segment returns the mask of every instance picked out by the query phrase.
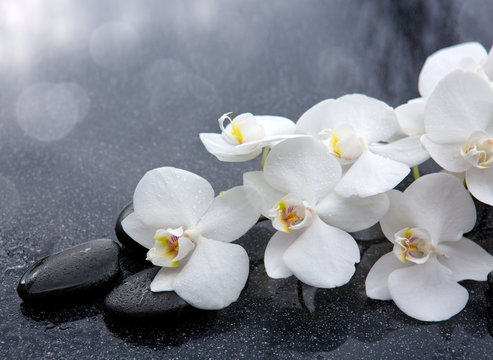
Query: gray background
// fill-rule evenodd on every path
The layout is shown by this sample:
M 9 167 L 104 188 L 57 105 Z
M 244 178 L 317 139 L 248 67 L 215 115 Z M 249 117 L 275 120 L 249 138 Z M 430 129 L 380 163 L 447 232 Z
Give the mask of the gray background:
M 141 358 L 399 358 L 485 358 L 493 351 L 493 300 L 486 283 L 464 282 L 472 296 L 465 310 L 448 322 L 425 324 L 405 316 L 390 302 L 369 301 L 364 294 L 364 278 L 377 257 L 390 250 L 390 244 L 374 242 L 361 245 L 364 252 L 355 277 L 347 286 L 329 291 L 299 286 L 295 279 L 271 280 L 266 276 L 262 261 L 263 250 L 273 231 L 269 224 L 258 225 L 240 240 L 251 256 L 251 277 L 239 301 L 226 309 L 191 323 L 133 327 L 122 325 L 105 314 L 100 301 L 39 310 L 25 305 L 14 291 L 18 280 L 30 264 L 41 257 L 97 237 L 115 238 L 113 227 L 118 212 L 131 198 L 136 184 L 146 171 L 154 167 L 175 166 L 195 172 L 209 180 L 217 192 L 242 183 L 242 172 L 259 169 L 260 159 L 238 164 L 219 162 L 202 147 L 197 134 L 218 131 L 216 119 L 225 112 L 281 115 L 295 120 L 317 101 L 358 91 L 396 106 L 417 95 L 417 75 L 427 55 L 440 48 L 464 41 L 478 40 L 489 50 L 493 28 L 493 3 L 488 1 L 332 1 L 65 1 L 35 2 L 20 0 L 0 2 L 0 302 L 0 358 L 112 359 Z M 480 210 L 483 222 L 471 235 L 492 252 L 487 212 Z M 121 261 L 126 275 L 142 267 L 127 256 Z

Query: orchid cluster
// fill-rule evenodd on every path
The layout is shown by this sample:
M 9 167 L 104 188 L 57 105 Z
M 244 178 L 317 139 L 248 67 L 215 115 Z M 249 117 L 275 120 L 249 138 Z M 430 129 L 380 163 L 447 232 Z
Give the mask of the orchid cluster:
M 152 291 L 174 291 L 193 306 L 204 309 L 222 309 L 237 300 L 247 280 L 249 269 L 248 255 L 241 246 L 229 243 L 244 235 L 262 216 L 270 220 L 276 231 L 266 245 L 264 259 L 266 274 L 275 279 L 294 276 L 303 283 L 320 288 L 333 288 L 349 283 L 360 260 L 359 246 L 351 233 L 368 228 L 379 222 L 384 235 L 393 245 L 393 251 L 385 255 L 374 264 L 366 279 L 366 292 L 369 298 L 393 301 L 407 315 L 423 321 L 444 321 L 461 311 L 468 301 L 468 291 L 457 283 L 465 279 L 484 280 L 493 268 L 493 257 L 473 241 L 462 236 L 475 226 L 476 210 L 470 194 L 483 203 L 493 206 L 493 57 L 479 43 L 466 43 L 443 49 L 429 56 L 420 72 L 418 88 L 421 96 L 394 109 L 381 101 L 361 94 L 352 94 L 322 101 L 310 108 L 295 122 L 283 117 L 242 114 L 235 117 L 228 113 L 218 118 L 220 133 L 201 133 L 200 139 L 208 151 L 221 161 L 236 162 L 251 160 L 262 154 L 261 171 L 248 172 L 243 175 L 243 184 L 214 196 L 214 191 L 206 180 L 185 170 L 167 167 L 150 170 L 138 184 L 133 199 L 135 211 L 122 222 L 123 228 L 134 240 L 149 249 L 146 259 L 161 268 L 150 286 Z M 445 170 L 440 173 L 419 176 L 416 166 L 431 158 Z M 410 172 L 412 168 L 416 180 L 403 193 L 394 189 Z

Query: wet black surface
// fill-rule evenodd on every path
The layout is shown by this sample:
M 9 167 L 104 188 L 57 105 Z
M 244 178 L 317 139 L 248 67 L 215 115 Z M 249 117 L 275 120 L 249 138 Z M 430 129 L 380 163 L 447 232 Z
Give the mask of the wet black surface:
M 24 301 L 33 302 L 57 302 L 65 299 L 91 296 L 95 293 L 111 289 L 115 284 L 120 273 L 119 262 L 120 246 L 114 241 L 110 239 L 98 239 L 81 244 L 46 257 L 33 264 L 22 276 L 17 287 L 18 294 Z
M 175 320 L 182 321 L 189 315 L 193 316 L 194 310 L 182 299 L 177 294 L 172 291 L 156 293 L 151 292 L 150 285 L 155 276 L 159 270 L 159 267 L 153 267 L 141 271 L 124 279 L 122 283 L 111 291 L 106 297 L 104 303 L 105 309 L 117 320 L 142 320 L 142 322 L 163 321 L 171 321 Z
M 242 183 L 242 172 L 260 169 L 260 159 L 238 164 L 221 163 L 205 151 L 198 137 L 199 132 L 218 132 L 217 118 L 225 112 L 281 115 L 295 120 L 307 109 L 322 99 L 354 92 L 364 93 L 397 106 L 416 96 L 418 73 L 427 55 L 440 48 L 460 42 L 478 40 L 488 49 L 491 45 L 493 3 L 479 0 L 395 1 L 202 1 L 85 1 L 28 2 L 20 1 L 0 3 L 0 270 L 0 358 L 92 359 L 215 358 L 338 358 L 489 358 L 493 347 L 493 300 L 487 283 L 463 282 L 470 293 L 469 303 L 461 313 L 447 322 L 427 324 L 412 319 L 401 313 L 392 302 L 371 301 L 364 294 L 364 278 L 377 258 L 391 249 L 385 241 L 361 242 L 362 260 L 353 279 L 345 287 L 321 291 L 299 284 L 295 279 L 275 280 L 267 278 L 262 259 L 265 245 L 274 232 L 268 223 L 259 224 L 239 240 L 251 257 L 250 277 L 239 301 L 224 309 L 190 322 L 141 324 L 121 323 L 103 309 L 102 298 L 41 308 L 22 303 L 15 290 L 20 277 L 35 260 L 94 238 L 115 238 L 114 225 L 120 210 L 131 200 L 135 186 L 147 170 L 161 166 L 177 166 L 206 177 L 218 192 Z M 479 226 L 470 234 L 492 254 L 491 209 L 482 209 Z M 126 277 L 150 265 L 123 251 L 120 265 Z

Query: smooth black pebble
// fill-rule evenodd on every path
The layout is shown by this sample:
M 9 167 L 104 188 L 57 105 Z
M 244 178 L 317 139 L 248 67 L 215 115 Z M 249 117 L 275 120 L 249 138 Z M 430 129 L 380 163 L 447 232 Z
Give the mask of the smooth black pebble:
M 111 286 L 118 277 L 120 272 L 119 264 L 120 246 L 111 239 L 98 239 L 90 241 L 41 259 L 28 269 L 21 278 L 17 287 L 18 294 L 24 301 L 45 301 L 71 297 L 78 298 L 104 290 Z
M 149 250 L 133 240 L 123 229 L 122 225 L 122 221 L 129 215 L 134 212 L 133 203 L 131 202 L 125 206 L 121 211 L 118 216 L 115 225 L 115 231 L 118 241 L 127 249 L 139 256 L 143 255 L 145 259 L 145 253 Z
M 152 319 L 165 317 L 170 318 L 177 318 L 197 310 L 188 304 L 173 291 L 160 292 L 156 293 L 150 290 L 150 285 L 160 268 L 158 267 L 153 267 L 142 271 L 125 279 L 122 283 L 111 291 L 105 298 L 104 305 L 107 311 L 111 314 L 119 318 L 131 319 L 135 320 Z

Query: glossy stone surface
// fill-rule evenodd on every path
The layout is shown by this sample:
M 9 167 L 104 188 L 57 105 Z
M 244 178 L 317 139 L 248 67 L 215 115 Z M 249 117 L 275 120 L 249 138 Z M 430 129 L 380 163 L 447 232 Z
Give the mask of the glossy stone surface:
M 119 319 L 125 318 L 139 320 L 154 320 L 160 317 L 169 319 L 173 319 L 178 317 L 189 308 L 191 307 L 174 292 L 166 292 L 154 293 L 150 291 L 150 284 L 159 270 L 159 267 L 153 267 L 128 277 L 118 286 L 113 289 L 105 298 L 104 305 L 107 311 Z M 188 309 L 188 312 L 192 312 L 192 309 Z
M 31 266 L 22 276 L 17 287 L 18 294 L 25 301 L 57 301 L 72 297 L 86 297 L 100 291 L 108 288 L 113 285 L 120 272 L 119 262 L 120 246 L 110 239 L 97 239 L 79 245 L 41 259 Z
M 265 246 L 274 232 L 267 222 L 256 226 L 239 241 L 250 255 L 250 278 L 239 300 L 211 317 L 181 324 L 123 325 L 103 310 L 102 300 L 49 308 L 33 308 L 22 302 L 15 290 L 21 275 L 38 259 L 78 244 L 78 239 L 115 238 L 114 227 L 118 213 L 132 198 L 135 187 L 146 171 L 159 166 L 178 166 L 208 179 L 217 193 L 242 183 L 242 173 L 260 169 L 260 158 L 244 163 L 222 163 L 206 152 L 198 137 L 199 132 L 219 132 L 217 120 L 224 112 L 283 115 L 294 120 L 322 99 L 358 92 L 384 100 L 395 107 L 417 96 L 418 73 L 427 55 L 438 49 L 464 41 L 479 40 L 488 50 L 491 45 L 493 3 L 482 0 L 453 0 L 373 1 L 351 0 L 307 1 L 303 0 L 241 1 L 205 0 L 134 1 L 130 0 L 40 1 L 16 0 L 0 4 L 0 279 L 0 359 L 8 359 L 344 359 L 367 358 L 390 359 L 489 359 L 493 345 L 493 298 L 487 282 L 464 282 L 471 295 L 465 310 L 447 322 L 425 324 L 403 315 L 392 302 L 372 301 L 364 295 L 364 279 L 373 263 L 391 248 L 385 239 L 361 242 L 362 260 L 351 283 L 334 290 L 319 290 L 299 285 L 295 279 L 273 280 L 266 276 L 262 258 Z M 471 236 L 493 254 L 493 219 L 489 208 Z M 121 268 L 125 277 L 145 269 L 150 263 L 122 252 Z

